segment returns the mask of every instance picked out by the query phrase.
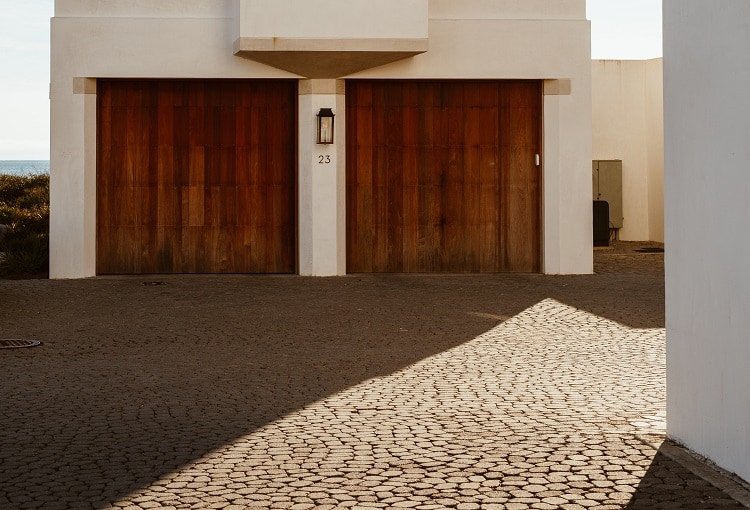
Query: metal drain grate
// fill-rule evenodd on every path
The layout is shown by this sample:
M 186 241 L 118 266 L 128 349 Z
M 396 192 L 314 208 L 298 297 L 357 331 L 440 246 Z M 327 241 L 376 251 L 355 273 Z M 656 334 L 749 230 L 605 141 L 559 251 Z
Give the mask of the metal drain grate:
M 33 340 L 15 339 L 0 339 L 0 349 L 14 349 L 29 348 L 36 347 L 41 345 L 40 341 Z

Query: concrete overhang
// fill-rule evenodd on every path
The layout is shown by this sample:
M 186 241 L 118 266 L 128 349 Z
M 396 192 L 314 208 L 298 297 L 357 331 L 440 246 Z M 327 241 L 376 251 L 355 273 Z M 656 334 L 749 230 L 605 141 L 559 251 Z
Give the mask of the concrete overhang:
M 410 57 L 426 52 L 428 48 L 428 39 L 367 41 L 363 40 L 333 40 L 263 39 L 241 38 L 235 44 L 235 54 L 309 78 L 336 78 Z
M 234 54 L 310 78 L 336 78 L 424 53 L 428 50 L 428 0 L 346 0 L 236 0 L 236 35 L 234 46 Z

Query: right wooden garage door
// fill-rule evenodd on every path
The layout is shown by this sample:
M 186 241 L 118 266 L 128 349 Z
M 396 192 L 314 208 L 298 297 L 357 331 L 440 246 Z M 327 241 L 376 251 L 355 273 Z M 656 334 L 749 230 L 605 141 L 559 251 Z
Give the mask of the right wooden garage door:
M 396 273 L 541 272 L 541 167 L 537 165 L 537 154 L 541 154 L 541 83 L 537 81 L 352 81 L 347 82 L 347 260 L 349 273 L 391 272 Z

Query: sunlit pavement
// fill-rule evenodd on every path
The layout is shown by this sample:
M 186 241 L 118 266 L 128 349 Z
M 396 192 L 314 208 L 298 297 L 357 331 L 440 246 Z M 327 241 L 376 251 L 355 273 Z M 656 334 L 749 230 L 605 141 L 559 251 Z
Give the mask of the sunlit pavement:
M 33 336 L 46 344 L 34 350 L 1 353 L 4 395 L 0 418 L 0 508 L 336 508 L 674 508 L 742 507 L 722 492 L 657 451 L 664 438 L 664 355 L 662 257 L 634 255 L 626 249 L 597 254 L 598 276 L 557 278 L 536 276 L 354 277 L 331 280 L 230 277 L 163 278 L 163 286 L 142 285 L 147 279 L 116 279 L 81 282 L 0 282 L 2 337 Z

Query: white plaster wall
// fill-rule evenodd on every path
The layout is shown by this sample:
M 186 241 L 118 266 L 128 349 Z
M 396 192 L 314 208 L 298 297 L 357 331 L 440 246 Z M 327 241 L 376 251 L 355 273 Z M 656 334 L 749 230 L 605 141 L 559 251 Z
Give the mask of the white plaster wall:
M 95 165 L 94 98 L 72 94 L 75 77 L 109 78 L 116 77 L 162 78 L 288 78 L 297 76 L 232 54 L 236 23 L 232 16 L 234 0 L 56 0 L 56 17 L 52 22 L 52 165 L 51 276 L 56 278 L 85 277 L 95 275 Z M 465 0 L 463 17 L 455 15 L 457 8 L 439 0 L 431 0 L 431 12 L 462 19 L 434 19 L 429 22 L 430 50 L 426 54 L 358 74 L 353 77 L 384 78 L 571 79 L 572 95 L 545 97 L 545 146 L 543 151 L 545 224 L 544 229 L 545 271 L 549 273 L 592 273 L 591 196 L 591 103 L 590 24 L 585 19 L 585 1 L 545 2 Z M 495 9 L 489 19 L 471 19 L 489 10 Z M 539 20 L 528 19 L 532 3 Z
M 255 0 L 61 0 L 55 0 L 55 16 L 88 17 L 212 17 L 232 17 L 237 5 L 233 2 L 251 2 Z M 586 0 L 462 0 L 458 2 L 454 0 L 428 0 L 430 19 L 550 19 L 573 20 L 586 19 Z M 422 9 L 423 0 L 386 0 L 397 5 L 392 11 L 397 14 L 401 9 Z M 308 12 L 316 10 L 308 6 L 308 2 L 294 1 L 294 8 Z M 279 12 L 273 5 L 276 2 L 283 4 L 292 0 L 258 0 L 271 5 L 272 12 Z M 369 4 L 389 6 L 364 0 L 359 0 L 367 10 Z M 339 2 L 342 0 L 322 0 L 329 2 Z M 335 26 L 330 20 L 326 20 L 328 25 Z
M 429 0 L 430 18 L 435 19 L 554 19 L 558 20 L 585 19 L 586 15 L 586 0 L 464 0 L 460 1 L 452 0 Z
M 92 0 L 55 0 L 55 17 L 114 17 L 137 18 L 149 17 L 168 18 L 230 18 L 233 14 L 233 7 L 232 0 Z
M 239 0 L 238 4 L 240 15 L 240 36 L 262 38 L 326 38 L 339 39 L 390 38 L 427 38 L 428 6 L 427 0 L 379 0 L 375 2 L 368 0 L 306 0 L 302 3 L 298 0 Z
M 645 61 L 629 61 L 597 60 L 592 63 L 593 141 L 593 160 L 623 160 L 623 208 L 624 220 L 619 239 L 627 241 L 663 241 L 663 154 L 662 63 L 660 59 Z
M 750 82 L 750 3 L 746 0 L 664 0 L 665 49 L 665 99 L 667 288 L 667 355 L 668 435 L 750 481 L 750 273 L 747 267 L 750 256 L 750 239 L 746 231 L 750 212 Z

